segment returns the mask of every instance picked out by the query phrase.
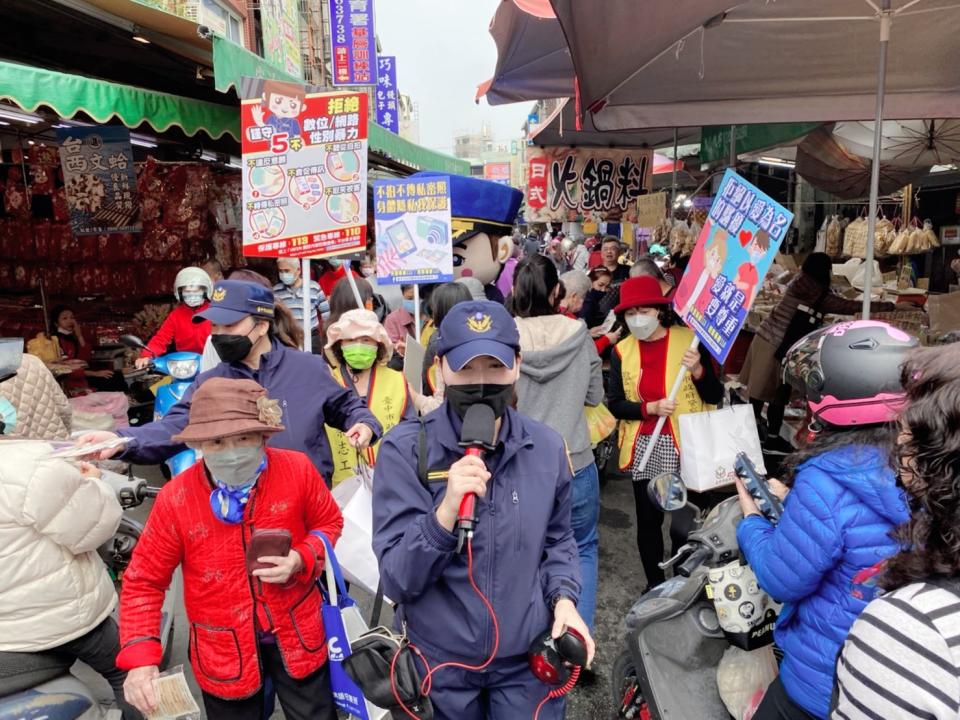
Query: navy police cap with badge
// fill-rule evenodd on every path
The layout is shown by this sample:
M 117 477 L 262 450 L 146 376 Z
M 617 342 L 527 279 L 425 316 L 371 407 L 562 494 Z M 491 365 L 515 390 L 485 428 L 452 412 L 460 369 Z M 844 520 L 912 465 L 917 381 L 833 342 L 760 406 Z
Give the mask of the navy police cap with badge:
M 446 176 L 435 172 L 420 172 L 408 177 L 414 181 L 428 181 L 444 178 L 448 178 L 451 197 L 451 211 L 453 235 L 457 237 L 465 233 L 473 234 L 483 232 L 493 237 L 505 236 L 511 233 L 523 199 L 523 193 L 515 188 L 482 179 L 457 175 Z
M 446 357 L 451 370 L 458 372 L 473 359 L 483 356 L 491 356 L 499 360 L 508 368 L 513 368 L 515 359 L 520 350 L 520 339 L 515 321 L 500 303 L 488 301 L 474 301 L 457 303 L 445 317 L 440 326 L 438 336 L 437 357 Z
M 209 307 L 194 316 L 193 322 L 197 323 L 208 320 L 217 325 L 232 325 L 249 316 L 273 321 L 275 312 L 275 299 L 272 291 L 256 283 L 234 280 L 221 280 L 216 283 L 213 290 Z

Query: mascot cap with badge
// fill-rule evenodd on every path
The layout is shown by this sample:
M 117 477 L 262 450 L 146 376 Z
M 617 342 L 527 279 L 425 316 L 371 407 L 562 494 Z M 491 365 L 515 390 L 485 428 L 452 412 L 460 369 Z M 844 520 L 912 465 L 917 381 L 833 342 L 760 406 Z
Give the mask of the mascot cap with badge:
M 449 177 L 451 196 L 452 232 L 454 240 L 454 275 L 456 279 L 463 277 L 475 277 L 485 286 L 488 298 L 502 301 L 502 297 L 491 297 L 491 292 L 500 295 L 495 287 L 491 287 L 497 280 L 504 264 L 512 253 L 512 231 L 523 197 L 522 192 L 508 186 L 476 178 L 454 175 L 447 176 L 433 172 L 420 172 L 410 178 L 423 181 L 443 177 Z

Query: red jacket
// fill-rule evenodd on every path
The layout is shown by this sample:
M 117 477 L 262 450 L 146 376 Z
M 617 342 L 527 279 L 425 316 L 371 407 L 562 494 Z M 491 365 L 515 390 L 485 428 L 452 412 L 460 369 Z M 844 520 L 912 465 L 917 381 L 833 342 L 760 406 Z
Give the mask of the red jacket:
M 318 281 L 325 295 L 330 298 L 337 283 L 342 279 L 346 277 L 346 271 L 342 266 L 335 269 L 328 270 L 321 275 Z M 355 278 L 359 277 L 356 272 L 352 272 Z
M 152 357 L 164 355 L 171 341 L 173 341 L 176 351 L 202 353 L 207 339 L 211 333 L 211 323 L 207 320 L 194 324 L 192 320 L 195 314 L 209 307 L 209 302 L 205 302 L 197 308 L 191 308 L 181 302 L 172 310 L 156 333 L 146 345 L 151 352 L 143 351 L 140 357 Z
M 323 665 L 328 654 L 320 612 L 320 594 L 314 581 L 323 568 L 323 543 L 309 531 L 320 530 L 335 544 L 343 528 L 343 519 L 331 493 L 307 456 L 299 452 L 267 448 L 268 465 L 251 492 L 244 522 L 233 526 L 216 519 L 208 501 L 213 488 L 201 461 L 174 478 L 160 491 L 123 580 L 120 608 L 121 651 L 116 664 L 123 669 L 159 664 L 162 652 L 158 639 L 165 591 L 177 566 L 182 566 L 186 614 L 189 622 L 189 656 L 198 683 L 204 691 L 228 700 L 249 697 L 260 688 L 262 679 L 258 657 L 258 629 L 274 633 L 288 673 L 301 680 Z M 285 586 L 254 580 L 246 571 L 245 549 L 255 528 L 287 528 L 293 535 L 293 547 L 303 557 L 305 568 Z

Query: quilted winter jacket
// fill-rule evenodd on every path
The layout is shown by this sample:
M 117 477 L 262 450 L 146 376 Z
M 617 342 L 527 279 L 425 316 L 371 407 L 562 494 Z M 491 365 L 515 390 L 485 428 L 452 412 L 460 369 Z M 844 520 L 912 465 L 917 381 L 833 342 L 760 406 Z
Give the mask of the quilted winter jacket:
M 113 584 L 96 550 L 113 535 L 119 524 L 122 512 L 113 490 L 102 481 L 84 478 L 74 466 L 64 461 L 44 457 L 52 448 L 47 443 L 22 440 L 2 440 L 0 444 L 0 569 L 0 652 L 34 652 L 54 648 L 85 634 L 100 624 L 114 609 L 116 597 Z
M 898 487 L 888 459 L 877 447 L 859 445 L 832 450 L 805 462 L 798 470 L 792 490 L 786 500 L 784 514 L 776 527 L 757 515 L 742 520 L 737 531 L 738 542 L 763 589 L 785 604 L 775 630 L 775 640 L 785 653 L 779 674 L 788 695 L 816 718 L 828 718 L 836 659 L 851 626 L 871 598 L 869 590 L 860 585 L 855 576 L 896 553 L 897 545 L 889 535 L 896 526 L 908 520 L 909 516 L 902 491 Z
M 184 601 L 189 627 L 190 660 L 198 683 L 203 690 L 224 700 L 251 697 L 262 685 L 258 648 L 257 630 L 273 632 L 289 676 L 302 680 L 326 663 L 327 645 L 320 613 L 320 593 L 314 580 L 324 567 L 322 541 L 309 533 L 319 529 L 335 544 L 344 524 L 335 500 L 308 457 L 300 452 L 267 448 L 267 466 L 252 490 L 242 523 L 231 525 L 218 520 L 210 509 L 211 483 L 200 461 L 170 481 L 159 494 L 124 578 L 120 614 L 121 651 L 116 664 L 123 669 L 159 664 L 162 652 L 159 637 L 163 597 L 178 564 L 183 570 Z M 285 585 L 265 583 L 247 574 L 246 548 L 255 529 L 281 529 L 291 531 L 294 549 L 303 557 L 304 568 Z
M 71 424 L 71 408 L 65 395 L 52 374 L 40 359 L 25 352 L 22 359 L 22 363 L 16 375 L 0 384 L 0 394 L 12 403 L 17 409 L 17 423 L 12 436 L 17 437 L 51 440 L 68 438 Z

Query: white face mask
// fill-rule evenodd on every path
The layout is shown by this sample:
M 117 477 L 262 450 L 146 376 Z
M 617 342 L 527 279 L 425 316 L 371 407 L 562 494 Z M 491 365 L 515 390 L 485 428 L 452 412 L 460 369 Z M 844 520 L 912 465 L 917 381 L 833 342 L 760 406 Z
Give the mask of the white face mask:
M 184 304 L 191 308 L 198 307 L 204 303 L 204 292 L 182 292 L 182 297 Z
M 644 340 L 650 337 L 659 327 L 659 320 L 657 316 L 653 316 L 641 314 L 636 314 L 625 318 L 626 323 L 632 335 L 639 340 Z
M 292 286 L 296 281 L 296 277 L 295 273 L 291 272 L 279 272 L 279 279 L 282 284 L 288 287 Z

